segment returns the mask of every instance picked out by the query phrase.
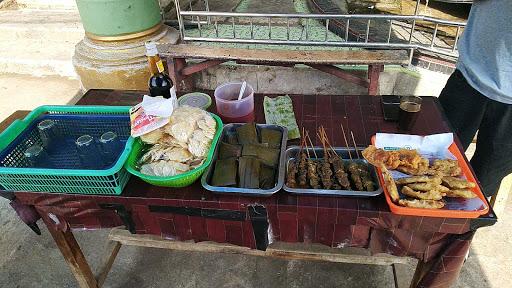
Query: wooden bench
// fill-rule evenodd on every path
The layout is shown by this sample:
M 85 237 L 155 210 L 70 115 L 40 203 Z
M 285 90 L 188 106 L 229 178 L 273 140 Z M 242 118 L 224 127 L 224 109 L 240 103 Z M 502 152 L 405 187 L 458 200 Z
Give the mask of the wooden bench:
M 410 257 L 401 257 L 385 254 L 370 255 L 364 252 L 365 250 L 361 248 L 350 248 L 336 249 L 330 248 L 322 249 L 321 247 L 278 242 L 273 244 L 264 251 L 227 244 L 223 244 L 212 242 L 198 242 L 200 243 L 167 240 L 157 236 L 151 235 L 142 235 L 132 234 L 126 230 L 118 228 L 113 228 L 109 234 L 103 257 L 95 277 L 91 276 L 91 281 L 95 281 L 98 288 L 103 286 L 112 267 L 122 245 L 156 248 L 180 251 L 211 253 L 238 254 L 292 260 L 311 261 L 320 261 L 338 263 L 381 265 L 385 266 L 392 265 L 395 284 L 396 288 L 408 286 L 398 279 L 397 273 L 403 274 L 397 271 L 397 265 L 405 265 L 409 266 L 417 261 Z M 421 270 L 422 261 L 419 261 L 417 270 L 412 280 L 411 287 L 415 287 L 415 282 Z M 82 287 L 91 287 L 86 285 L 82 285 Z
M 170 77 L 174 82 L 178 91 L 186 88 L 192 88 L 190 76 L 211 67 L 230 61 L 243 64 L 282 66 L 293 66 L 297 64 L 302 64 L 327 73 L 367 88 L 369 95 L 378 95 L 379 76 L 385 65 L 408 65 L 409 56 L 406 50 L 342 50 L 330 51 L 326 50 L 306 51 L 288 50 L 227 48 L 199 46 L 188 44 L 179 44 L 177 45 L 164 45 L 158 46 L 162 56 L 167 59 Z M 368 65 L 368 77 L 365 79 L 337 67 L 334 65 Z M 187 63 L 187 59 L 202 60 L 198 63 Z

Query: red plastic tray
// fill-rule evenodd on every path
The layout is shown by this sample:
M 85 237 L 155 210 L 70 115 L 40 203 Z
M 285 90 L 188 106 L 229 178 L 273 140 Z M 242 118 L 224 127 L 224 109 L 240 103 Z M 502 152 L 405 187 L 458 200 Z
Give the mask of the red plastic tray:
M 478 182 L 472 172 L 464 158 L 462 153 L 456 144 L 452 143 L 448 149 L 457 159 L 463 173 L 467 180 L 472 182 L 477 183 L 476 187 L 471 189 L 478 197 L 471 199 L 445 197 L 444 200 L 446 203 L 445 207 L 438 209 L 410 208 L 397 205 L 392 201 L 383 179 L 382 171 L 378 168 L 378 177 L 382 187 L 383 187 L 385 197 L 392 213 L 400 215 L 437 217 L 450 218 L 477 218 L 481 215 L 488 213 L 489 209 L 488 203 L 478 184 Z M 372 138 L 372 144 L 375 144 L 375 135 Z

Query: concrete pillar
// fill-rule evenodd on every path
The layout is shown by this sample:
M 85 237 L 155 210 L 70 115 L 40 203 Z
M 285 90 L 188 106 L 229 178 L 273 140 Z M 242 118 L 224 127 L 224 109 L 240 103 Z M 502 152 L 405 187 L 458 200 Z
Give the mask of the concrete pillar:
M 118 89 L 137 89 L 146 90 L 148 78 L 150 77 L 145 54 L 144 42 L 151 40 L 163 44 L 176 44 L 179 37 L 176 30 L 163 24 L 161 18 L 158 0 L 76 0 L 78 8 L 85 32 L 85 38 L 76 45 L 73 60 L 73 64 L 78 75 L 84 90 L 97 88 Z

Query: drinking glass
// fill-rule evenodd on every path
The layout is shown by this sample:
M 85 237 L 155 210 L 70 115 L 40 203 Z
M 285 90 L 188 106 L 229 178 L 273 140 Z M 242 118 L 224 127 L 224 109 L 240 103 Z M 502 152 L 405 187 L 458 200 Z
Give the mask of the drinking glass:
M 55 121 L 48 119 L 41 121 L 37 126 L 42 143 L 43 148 L 47 150 L 47 151 L 51 151 L 57 148 L 58 146 L 57 142 L 58 142 L 60 138 L 60 134 L 56 125 Z
M 121 147 L 120 139 L 119 138 L 115 132 L 110 131 L 101 135 L 99 142 L 100 142 L 103 157 L 104 157 L 106 164 L 106 165 L 110 165 L 116 160 L 118 155 L 119 155 Z
M 89 135 L 83 135 L 78 137 L 75 142 L 78 154 L 83 168 L 88 169 L 99 169 L 103 167 L 104 162 L 101 154 L 95 142 L 93 137 Z
M 400 100 L 399 123 L 399 129 L 404 131 L 408 131 L 413 128 L 420 113 L 421 108 L 422 98 L 417 96 L 402 96 Z
M 33 145 L 26 149 L 24 153 L 25 158 L 27 161 L 27 165 L 28 167 L 37 168 L 49 168 L 48 156 L 46 152 L 41 145 Z

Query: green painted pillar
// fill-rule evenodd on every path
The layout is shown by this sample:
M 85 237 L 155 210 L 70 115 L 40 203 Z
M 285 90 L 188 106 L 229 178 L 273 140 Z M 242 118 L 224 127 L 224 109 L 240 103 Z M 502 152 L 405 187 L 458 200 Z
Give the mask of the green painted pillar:
M 85 38 L 76 45 L 73 60 L 73 64 L 82 84 L 84 90 L 97 88 L 116 89 L 134 89 L 147 90 L 147 81 L 150 76 L 144 46 L 144 41 L 154 41 L 161 44 L 176 44 L 179 38 L 178 32 L 174 29 L 163 24 L 160 13 L 159 0 L 76 0 L 78 8 L 85 32 Z
M 150 29 L 161 23 L 160 9 L 158 0 L 76 0 L 81 19 L 85 30 L 88 34 L 100 37 L 113 37 L 142 32 Z

